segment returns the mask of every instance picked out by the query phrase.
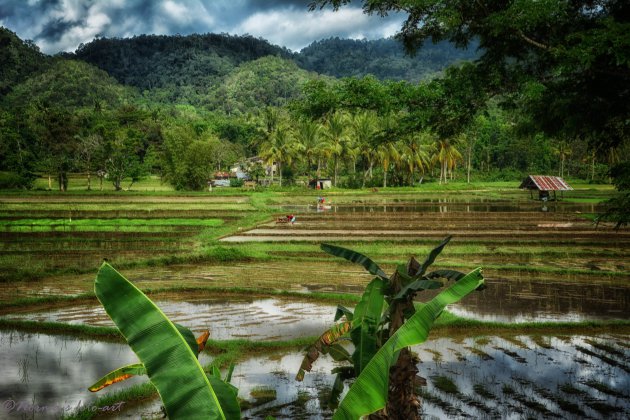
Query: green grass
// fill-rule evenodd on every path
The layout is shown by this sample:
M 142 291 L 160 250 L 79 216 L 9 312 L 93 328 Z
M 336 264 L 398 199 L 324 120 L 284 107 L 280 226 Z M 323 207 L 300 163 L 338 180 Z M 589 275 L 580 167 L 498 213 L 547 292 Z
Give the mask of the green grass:
M 220 219 L 181 219 L 175 218 L 153 219 L 127 219 L 123 218 L 101 219 L 78 219 L 23 219 L 6 221 L 0 222 L 0 228 L 6 231 L 15 232 L 82 231 L 108 232 L 109 231 L 144 231 L 171 230 L 172 227 L 185 226 L 189 226 L 202 228 L 218 227 L 225 222 Z
M 81 407 L 62 417 L 65 420 L 88 420 L 98 416 L 102 416 L 109 415 L 116 418 L 123 410 L 133 404 L 156 396 L 157 392 L 152 383 L 147 382 L 116 391 L 112 393 L 111 392 L 99 398 L 93 403 L 89 405 Z

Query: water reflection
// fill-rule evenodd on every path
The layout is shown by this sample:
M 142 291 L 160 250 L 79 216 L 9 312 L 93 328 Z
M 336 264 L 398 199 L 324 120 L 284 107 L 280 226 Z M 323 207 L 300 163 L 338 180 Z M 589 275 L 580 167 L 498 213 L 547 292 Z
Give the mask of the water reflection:
M 0 401 L 4 402 L 0 409 L 0 418 L 58 418 L 64 412 L 68 413 L 80 406 L 90 405 L 99 395 L 91 393 L 87 389 L 94 381 L 115 368 L 138 361 L 135 355 L 126 345 L 37 334 L 10 332 L 0 332 L 0 364 L 2 371 L 0 378 Z M 146 378 L 132 378 L 119 388 L 146 381 Z
M 163 300 L 156 300 L 156 303 L 171 320 L 186 326 L 194 331 L 210 329 L 212 339 L 236 339 L 236 338 L 285 340 L 300 337 L 318 335 L 332 324 L 337 306 L 275 299 L 211 300 L 206 298 L 185 301 Z M 112 326 L 113 324 L 101 306 L 93 304 L 83 304 L 53 310 L 9 316 L 13 318 L 100 326 Z
M 590 283 L 570 282 L 560 282 L 550 280 L 486 279 L 487 288 L 483 292 L 471 294 L 461 301 L 449 306 L 449 311 L 464 317 L 482 320 L 504 322 L 547 321 L 572 321 L 616 319 L 630 319 L 630 290 L 627 285 L 602 285 L 596 286 Z
M 346 204 L 330 204 L 322 211 L 322 207 L 315 204 L 300 205 L 296 204 L 271 206 L 281 212 L 304 213 L 393 213 L 427 212 L 431 213 L 472 212 L 488 212 L 492 213 L 499 212 L 530 212 L 573 213 L 579 212 L 586 213 L 596 213 L 602 211 L 602 206 L 595 203 L 548 202 L 543 205 L 538 202 L 496 201 L 462 201 L 451 199 L 436 199 L 427 201 L 413 200 L 405 200 L 405 202 L 386 202 L 380 203 L 369 202 L 361 204 L 356 203 Z
M 518 337 L 508 340 L 496 337 L 484 340 L 467 339 L 460 343 L 447 339 L 434 340 L 414 348 L 421 358 L 420 373 L 428 378 L 428 398 L 431 402 L 423 406 L 426 418 L 468 417 L 473 418 L 541 418 L 551 417 L 574 418 L 626 418 L 630 412 L 628 362 L 630 354 L 627 337 L 621 342 L 610 337 L 600 337 L 594 338 L 575 336 L 568 339 L 548 337 L 535 342 L 531 337 Z M 440 377 L 445 377 L 456 385 L 457 393 L 447 393 L 438 385 Z M 608 393 L 593 388 L 596 382 L 600 389 L 607 389 Z M 590 356 L 583 351 L 590 352 L 595 356 Z

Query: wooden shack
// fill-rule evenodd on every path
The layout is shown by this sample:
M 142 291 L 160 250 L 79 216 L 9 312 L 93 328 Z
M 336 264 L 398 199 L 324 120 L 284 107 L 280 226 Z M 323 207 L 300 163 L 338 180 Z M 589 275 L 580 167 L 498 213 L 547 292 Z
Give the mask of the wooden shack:
M 553 200 L 557 200 L 556 191 L 565 191 L 574 190 L 562 178 L 554 176 L 530 175 L 524 179 L 519 188 L 530 190 L 530 195 L 533 200 L 533 190 L 539 190 L 539 200 L 546 201 L 550 199 L 549 191 L 553 191 Z
M 312 188 L 320 190 L 332 188 L 332 180 L 328 178 L 319 178 L 317 179 L 313 179 L 309 181 L 309 188 Z

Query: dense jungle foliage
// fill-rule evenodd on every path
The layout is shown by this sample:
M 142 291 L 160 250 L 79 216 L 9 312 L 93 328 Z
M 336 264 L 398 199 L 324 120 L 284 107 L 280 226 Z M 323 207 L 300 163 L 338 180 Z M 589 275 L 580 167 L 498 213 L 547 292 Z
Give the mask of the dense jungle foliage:
M 626 9 L 614 2 L 605 2 L 606 6 L 583 16 L 569 5 L 559 27 L 550 32 L 545 29 L 559 12 L 551 4 L 535 13 L 522 4 L 523 20 L 512 20 L 515 10 L 490 11 L 490 21 L 471 12 L 467 27 L 452 23 L 448 31 L 437 21 L 419 33 L 404 25 L 400 37 L 417 55 L 405 56 L 395 40 L 359 41 L 332 39 L 316 42 L 297 54 L 254 37 L 222 35 L 161 36 L 145 35 L 127 39 L 96 39 L 74 52 L 53 57 L 42 55 L 31 41 L 22 41 L 8 29 L 0 28 L 0 135 L 0 187 L 29 187 L 34 176 L 49 176 L 49 187 L 67 188 L 68 172 L 80 172 L 125 190 L 146 174 L 156 174 L 178 189 L 203 189 L 216 171 L 240 162 L 259 179 L 286 185 L 310 176 L 331 177 L 335 186 L 356 187 L 410 185 L 432 181 L 444 183 L 456 178 L 470 180 L 517 180 L 526 173 L 554 174 L 591 180 L 610 180 L 610 170 L 629 156 L 625 122 L 628 116 L 628 39 L 627 23 L 617 16 Z M 267 163 L 276 162 L 276 172 L 244 161 L 258 155 Z M 512 36 L 504 24 L 511 22 L 520 32 Z M 346 2 L 319 2 L 340 7 Z M 381 1 L 383 9 L 397 6 Z M 542 39 L 552 44 L 542 49 Z

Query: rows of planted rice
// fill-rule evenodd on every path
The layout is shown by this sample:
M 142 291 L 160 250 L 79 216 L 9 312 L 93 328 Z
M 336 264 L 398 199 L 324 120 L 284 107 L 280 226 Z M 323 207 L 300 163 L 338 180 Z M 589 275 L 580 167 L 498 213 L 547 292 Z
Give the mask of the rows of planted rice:
M 27 280 L 31 277 L 39 277 L 43 274 L 83 272 L 99 266 L 104 259 L 116 264 L 144 261 L 200 252 L 201 237 L 206 237 L 219 228 L 239 220 L 252 210 L 246 197 L 220 197 L 84 196 L 61 197 L 52 196 L 0 197 L 0 268 L 5 267 L 0 278 L 6 280 Z

